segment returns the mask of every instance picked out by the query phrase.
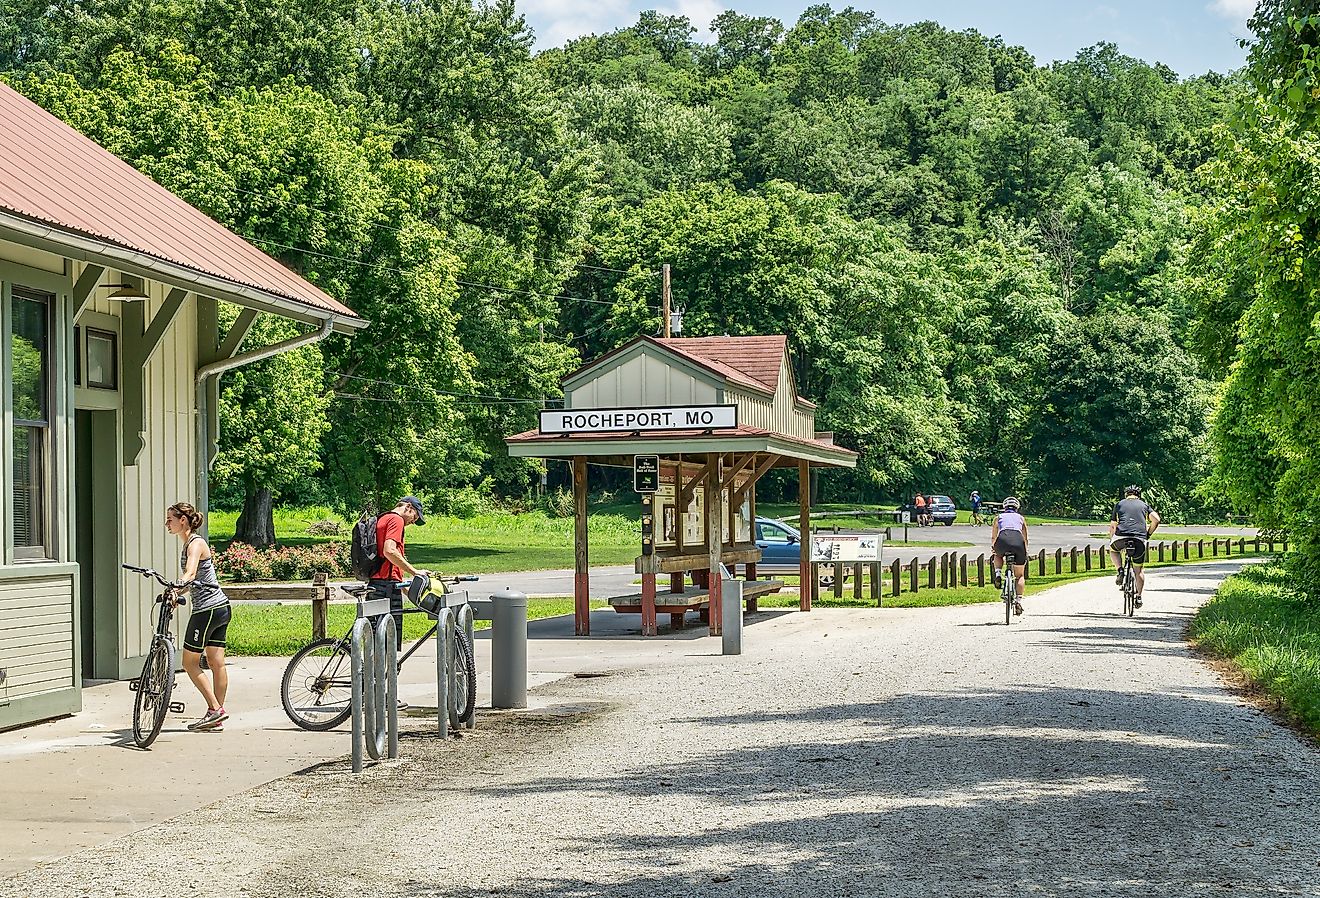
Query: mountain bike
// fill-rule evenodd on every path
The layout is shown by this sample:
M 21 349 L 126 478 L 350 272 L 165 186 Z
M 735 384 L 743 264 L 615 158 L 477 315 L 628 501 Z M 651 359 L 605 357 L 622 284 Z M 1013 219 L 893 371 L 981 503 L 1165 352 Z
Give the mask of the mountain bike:
M 299 727 L 311 731 L 328 731 L 343 723 L 351 715 L 351 627 L 342 637 L 317 640 L 303 647 L 292 657 L 283 674 L 281 685 L 281 700 L 287 716 Z M 456 681 L 457 717 L 462 722 L 469 720 L 475 711 L 476 675 L 474 649 L 465 632 L 458 628 L 449 647 Z M 421 594 L 408 596 L 418 607 L 404 609 L 403 614 L 426 613 L 435 621 L 430 628 L 397 662 L 400 670 L 408 659 L 437 632 L 439 624 L 438 612 L 451 585 L 479 580 L 476 576 L 428 577 Z M 357 587 L 344 587 L 345 591 L 360 598 L 369 596 L 373 589 L 365 584 Z
M 175 680 L 175 643 L 171 627 L 175 605 L 185 605 L 187 601 L 178 594 L 185 589 L 181 584 L 166 580 L 154 570 L 123 564 L 123 568 L 147 578 L 153 578 L 164 588 L 154 601 L 160 606 L 155 631 L 139 678 L 129 682 L 130 691 L 135 693 L 133 720 L 133 739 L 140 748 L 147 749 L 160 733 L 167 711 L 180 714 L 185 710 L 183 702 L 170 702 Z

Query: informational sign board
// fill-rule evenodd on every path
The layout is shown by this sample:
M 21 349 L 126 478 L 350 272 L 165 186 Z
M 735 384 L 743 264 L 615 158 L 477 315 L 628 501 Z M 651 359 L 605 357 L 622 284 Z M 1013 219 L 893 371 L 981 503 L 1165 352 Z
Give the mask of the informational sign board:
M 877 534 L 841 534 L 815 533 L 812 539 L 811 560 L 815 562 L 877 562 L 881 560 L 880 554 L 883 537 Z
M 561 409 L 541 411 L 539 432 L 543 434 L 600 433 L 609 432 L 649 432 L 683 430 L 726 430 L 738 427 L 738 406 L 726 405 L 606 408 L 592 409 Z
M 907 510 L 903 510 L 900 514 L 900 523 L 905 524 L 911 524 L 911 512 Z
M 659 455 L 636 455 L 634 459 L 634 488 L 637 493 L 655 493 L 659 487 Z

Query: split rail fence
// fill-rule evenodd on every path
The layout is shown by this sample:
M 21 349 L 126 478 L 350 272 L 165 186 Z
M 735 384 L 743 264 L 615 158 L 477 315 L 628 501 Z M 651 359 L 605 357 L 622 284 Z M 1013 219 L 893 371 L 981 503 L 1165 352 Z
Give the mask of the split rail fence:
M 897 559 L 887 564 L 879 562 L 812 562 L 812 600 L 820 598 L 822 569 L 832 574 L 830 587 L 835 598 L 842 598 L 845 591 L 845 578 L 850 575 L 850 587 L 854 600 L 870 597 L 879 607 L 885 597 L 892 598 L 904 593 L 918 593 L 922 590 L 967 587 L 985 587 L 991 580 L 990 556 L 984 553 L 973 556 L 951 550 L 924 561 L 914 560 L 906 564 Z M 1151 542 L 1147 562 L 1174 562 L 1239 555 L 1288 550 L 1287 536 L 1258 536 L 1253 538 L 1222 538 Z M 1111 565 L 1107 544 L 1093 547 L 1089 544 L 1083 547 L 1058 548 L 1051 552 L 1043 549 L 1031 556 L 1026 568 L 1027 579 L 1049 575 L 1051 567 L 1055 576 L 1107 569 Z

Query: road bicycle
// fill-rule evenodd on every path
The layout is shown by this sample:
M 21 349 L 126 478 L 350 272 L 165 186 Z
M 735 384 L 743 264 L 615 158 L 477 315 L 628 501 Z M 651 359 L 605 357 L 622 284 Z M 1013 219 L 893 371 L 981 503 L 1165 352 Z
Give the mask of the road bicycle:
M 1134 616 L 1136 608 L 1136 589 L 1134 565 L 1134 557 L 1138 548 L 1133 544 L 1137 538 L 1128 538 L 1125 542 L 1123 550 L 1123 559 L 1120 566 L 1119 575 L 1121 589 L 1124 601 L 1123 612 L 1126 616 Z
M 164 588 L 154 601 L 160 606 L 152 639 L 140 676 L 128 684 L 135 695 L 133 718 L 133 738 L 138 747 L 147 749 L 157 737 L 168 712 L 180 714 L 185 710 L 183 702 L 170 702 L 175 682 L 175 643 L 171 627 L 175 605 L 186 605 L 186 600 L 179 595 L 186 588 L 180 583 L 169 581 L 153 570 L 124 564 L 123 569 L 154 579 Z
M 317 640 L 303 647 L 290 660 L 283 674 L 281 685 L 281 700 L 287 716 L 299 727 L 311 731 L 328 731 L 343 723 L 351 715 L 351 627 L 342 637 Z M 449 586 L 479 580 L 474 576 L 414 578 L 420 589 L 409 589 L 409 582 L 399 584 L 418 607 L 404 609 L 403 614 L 426 613 L 435 621 L 430 628 L 398 661 L 398 669 L 438 631 L 439 609 L 445 605 L 444 597 L 450 594 Z M 455 675 L 455 696 L 459 721 L 466 722 L 476 710 L 476 677 L 474 649 L 465 632 L 459 627 L 449 645 L 450 659 Z M 374 590 L 366 584 L 355 587 L 343 587 L 344 591 L 359 598 L 370 598 Z
M 999 574 L 1001 581 L 1001 597 L 1004 604 L 1006 626 L 1010 624 L 1016 608 L 1020 607 L 1015 573 L 1013 569 L 1013 560 L 1016 556 L 1004 555 Z

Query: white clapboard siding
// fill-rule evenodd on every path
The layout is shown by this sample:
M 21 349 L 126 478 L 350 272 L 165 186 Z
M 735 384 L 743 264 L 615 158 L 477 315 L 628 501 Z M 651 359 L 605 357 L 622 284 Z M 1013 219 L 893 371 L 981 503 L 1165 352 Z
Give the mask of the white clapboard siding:
M 26 579 L 0 579 L 0 666 L 7 671 L 6 696 L 9 701 L 74 686 L 72 578 L 64 575 Z
M 145 445 L 136 465 L 124 466 L 123 521 L 123 557 L 126 562 L 158 570 L 168 579 L 176 579 L 179 573 L 180 541 L 165 530 L 163 522 L 167 507 L 180 501 L 196 504 L 195 483 L 194 379 L 197 366 L 195 297 L 190 297 L 175 317 L 174 322 L 147 365 L 145 381 Z M 123 571 L 124 583 L 121 639 L 122 657 L 129 658 L 145 655 L 154 627 L 154 599 L 160 589 L 156 583 Z M 148 316 L 155 314 L 168 291 L 154 284 Z M 176 628 L 182 626 L 184 614 L 176 617 Z

